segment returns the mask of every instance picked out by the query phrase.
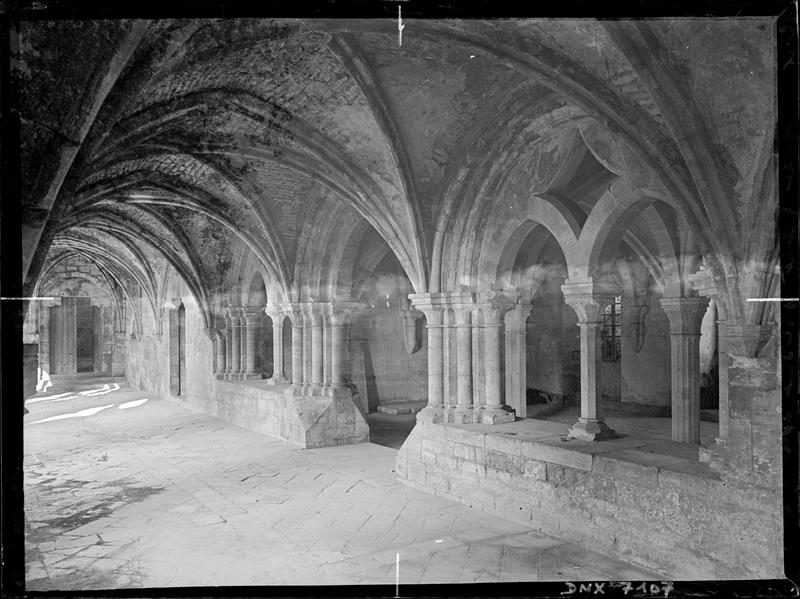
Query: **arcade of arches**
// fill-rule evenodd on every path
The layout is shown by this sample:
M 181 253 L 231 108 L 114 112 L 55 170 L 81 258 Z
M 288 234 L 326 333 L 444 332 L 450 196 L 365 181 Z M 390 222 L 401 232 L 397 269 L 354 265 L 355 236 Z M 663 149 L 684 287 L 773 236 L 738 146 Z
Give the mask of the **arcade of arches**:
M 640 21 L 418 21 L 408 25 L 399 49 L 394 22 L 289 20 L 69 21 L 23 23 L 20 36 L 25 295 L 46 298 L 28 307 L 25 333 L 42 373 L 54 377 L 90 372 L 124 378 L 128 385 L 304 448 L 375 442 L 374 415 L 417 414 L 396 456 L 397 477 L 415 486 L 567 539 L 589 539 L 598 548 L 694 578 L 783 577 L 779 317 L 773 303 L 746 300 L 778 296 L 774 138 L 775 21 L 754 19 Z

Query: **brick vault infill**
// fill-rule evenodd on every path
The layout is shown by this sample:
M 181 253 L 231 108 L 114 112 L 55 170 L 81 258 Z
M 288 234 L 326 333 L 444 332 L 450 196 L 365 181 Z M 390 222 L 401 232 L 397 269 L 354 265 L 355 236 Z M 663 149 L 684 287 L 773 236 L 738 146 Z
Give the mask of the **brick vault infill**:
M 529 524 L 533 529 L 615 555 L 663 573 L 666 578 L 677 580 L 771 578 L 783 577 L 780 491 L 722 480 L 714 473 L 689 473 L 612 457 L 608 445 L 594 444 L 595 449 L 577 450 L 561 442 L 563 424 L 529 420 L 500 426 L 436 424 L 419 421 L 397 455 L 396 468 L 400 480 L 416 488 L 453 498 L 467 505 L 512 520 Z

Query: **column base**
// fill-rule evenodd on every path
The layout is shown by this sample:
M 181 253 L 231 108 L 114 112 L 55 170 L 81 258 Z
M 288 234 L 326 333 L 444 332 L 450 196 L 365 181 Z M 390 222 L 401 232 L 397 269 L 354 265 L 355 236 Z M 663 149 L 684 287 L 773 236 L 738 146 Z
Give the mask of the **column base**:
M 277 377 L 273 376 L 265 381 L 270 385 L 281 384 L 285 384 L 290 383 L 289 379 L 287 379 L 284 377 Z
M 214 375 L 213 375 L 216 380 L 224 380 L 226 377 L 226 373 L 224 372 L 215 372 Z
M 445 422 L 444 406 L 439 406 L 435 407 L 431 406 L 427 406 L 417 413 L 417 421 L 432 423 L 441 423 Z
M 304 390 L 305 386 L 301 384 L 292 384 L 286 389 L 285 393 L 292 396 L 296 397 L 300 397 L 305 395 Z
M 241 374 L 241 380 L 258 380 L 263 378 L 263 374 L 258 372 L 246 372 Z
M 465 424 L 474 423 L 476 420 L 476 411 L 473 406 L 467 407 L 462 407 L 456 406 L 450 413 L 449 421 L 458 424 Z
M 338 385 L 330 384 L 324 386 L 323 389 L 324 395 L 327 396 L 336 398 L 343 397 L 353 397 L 353 389 L 346 384 Z
M 567 438 L 588 441 L 601 441 L 615 438 L 615 432 L 606 425 L 603 420 L 595 419 L 588 419 L 580 418 L 570 429 L 567 434 Z
M 516 415 L 513 409 L 508 406 L 492 406 L 488 407 L 484 406 L 479 412 L 479 419 L 481 423 L 488 424 L 499 424 L 513 422 L 516 420 Z

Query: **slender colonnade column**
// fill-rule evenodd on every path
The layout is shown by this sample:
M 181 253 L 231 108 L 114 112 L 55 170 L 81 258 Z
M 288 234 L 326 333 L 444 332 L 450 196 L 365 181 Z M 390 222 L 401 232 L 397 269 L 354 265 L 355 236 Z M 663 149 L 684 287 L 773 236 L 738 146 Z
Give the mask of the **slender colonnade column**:
M 240 306 L 238 309 L 239 319 L 240 358 L 238 376 L 237 378 L 242 379 L 246 378 L 247 360 L 247 353 L 248 343 L 247 345 L 248 329 L 246 319 L 246 309 Z
M 493 424 L 505 422 L 512 422 L 516 419 L 514 412 L 505 403 L 501 390 L 500 347 L 501 329 L 505 312 L 512 306 L 497 303 L 491 301 L 487 303 L 482 303 L 480 308 L 484 318 L 483 328 L 484 332 L 485 396 L 485 403 L 480 415 L 482 422 Z
M 341 301 L 337 302 L 330 302 L 327 306 L 327 319 L 329 324 L 330 352 L 330 394 L 334 394 L 344 391 L 347 384 L 346 362 L 347 358 L 346 343 L 346 328 L 356 311 L 362 307 L 360 304 L 348 301 Z
M 443 293 L 429 293 L 427 294 L 410 294 L 409 298 L 417 309 L 425 314 L 428 339 L 428 405 L 416 415 L 419 421 L 442 422 L 444 405 L 443 398 Z
M 282 309 L 268 308 L 267 313 L 272 320 L 273 334 L 273 345 L 272 349 L 273 353 L 273 374 L 270 380 L 272 384 L 285 382 L 285 376 L 283 368 L 283 322 L 284 314 Z
M 527 330 L 526 323 L 533 307 L 528 303 L 518 303 L 507 313 L 505 320 L 506 404 L 515 410 L 517 416 L 525 418 L 527 414 L 526 391 L 527 387 L 526 374 L 526 342 Z
M 325 303 L 320 305 L 320 310 L 322 318 L 322 342 L 323 346 L 322 371 L 322 380 L 324 388 L 329 388 L 331 384 L 331 331 L 330 308 L 330 303 Z
M 602 325 L 602 313 L 605 305 L 614 301 L 614 291 L 606 285 L 601 285 L 592 281 L 583 281 L 574 283 L 566 283 L 561 287 L 567 304 L 571 306 L 577 314 L 580 331 L 581 385 L 581 414 L 578 422 L 574 424 L 568 433 L 568 437 L 589 441 L 598 441 L 613 438 L 615 433 L 605 423 L 599 413 L 598 404 L 600 397 L 600 384 L 597 368 L 597 361 L 599 353 L 600 333 Z
M 318 392 L 323 382 L 323 326 L 322 315 L 320 311 L 320 307 L 318 303 L 310 304 L 309 313 L 311 324 L 311 382 Z
M 227 309 L 224 316 L 226 325 L 226 337 L 225 350 L 226 354 L 224 376 L 228 379 L 232 378 L 233 364 L 233 355 L 232 351 L 233 345 L 233 318 L 230 309 Z
M 231 366 L 230 379 L 238 379 L 241 372 L 241 325 L 239 312 L 238 308 L 231 308 Z
M 470 303 L 454 304 L 457 349 L 456 353 L 457 367 L 457 404 L 453 414 L 455 422 L 464 423 L 473 422 L 474 418 L 472 379 L 472 335 L 471 318 L 473 305 Z
M 302 385 L 304 381 L 303 376 L 303 351 L 304 333 L 303 318 L 301 310 L 296 307 L 291 311 L 292 331 L 292 368 L 291 381 L 292 385 L 298 387 Z
M 256 346 L 258 337 L 259 320 L 265 309 L 258 307 L 247 307 L 243 309 L 246 326 L 246 370 L 243 374 L 242 379 L 261 378 L 262 373 L 256 370 Z
M 303 323 L 302 336 L 302 367 L 303 371 L 302 378 L 304 388 L 312 384 L 312 321 L 310 311 L 310 305 L 304 302 L 301 306 L 300 317 Z

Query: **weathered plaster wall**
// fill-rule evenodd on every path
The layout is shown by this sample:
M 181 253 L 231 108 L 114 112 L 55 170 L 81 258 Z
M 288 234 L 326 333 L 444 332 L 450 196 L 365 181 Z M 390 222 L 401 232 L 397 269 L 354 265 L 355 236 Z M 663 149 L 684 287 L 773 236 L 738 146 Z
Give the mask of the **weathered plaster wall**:
M 146 309 L 142 325 L 142 334 L 127 339 L 129 346 L 127 361 L 127 379 L 131 386 L 154 393 L 162 397 L 171 398 L 169 374 L 170 366 L 168 311 L 163 311 L 164 324 L 159 335 L 152 317 Z M 186 395 L 201 400 L 208 395 L 208 382 L 213 372 L 213 344 L 205 331 L 205 327 L 198 307 L 192 296 L 185 292 L 180 295 L 185 307 L 186 315 L 185 341 Z
M 566 305 L 560 290 L 560 281 L 544 283 L 533 303 L 531 314 L 526 324 L 526 375 L 527 387 L 559 398 L 580 393 L 579 354 L 573 354 L 580 350 L 577 317 L 573 309 Z
M 397 308 L 368 308 L 363 315 L 358 318 L 353 327 L 353 342 L 360 344 L 363 352 L 366 383 L 366 389 L 359 392 L 366 392 L 370 408 L 374 410 L 377 405 L 403 401 L 417 401 L 427 399 L 427 351 L 424 339 L 421 349 L 412 354 L 408 353 L 405 346 L 403 320 Z
M 400 479 L 425 490 L 452 497 L 470 506 L 523 523 L 560 538 L 582 542 L 651 567 L 665 569 L 677 579 L 742 578 L 782 578 L 782 531 L 780 486 L 768 486 L 660 469 L 536 442 L 454 426 L 419 422 L 398 453 L 396 464 Z
M 620 367 L 620 396 L 622 401 L 662 406 L 669 406 L 671 401 L 671 371 L 669 323 L 657 299 L 653 299 L 650 304 L 644 320 L 644 339 L 640 351 L 635 352 L 630 331 L 623 322 L 622 341 L 622 353 Z

